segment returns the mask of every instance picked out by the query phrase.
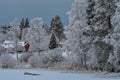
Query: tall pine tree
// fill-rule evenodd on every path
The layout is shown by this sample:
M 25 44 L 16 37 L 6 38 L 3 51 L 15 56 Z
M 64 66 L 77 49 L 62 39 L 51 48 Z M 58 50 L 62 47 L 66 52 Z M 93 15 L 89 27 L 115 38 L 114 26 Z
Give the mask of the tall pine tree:
M 20 34 L 19 39 L 21 40 L 24 27 L 25 23 L 24 18 L 22 18 L 22 19 L 19 26 L 20 28 Z
M 95 11 L 95 15 L 92 20 L 93 24 L 92 25 L 92 30 L 91 34 L 92 40 L 92 45 L 93 45 L 95 50 L 94 51 L 94 55 L 96 55 L 97 59 L 96 63 L 97 63 L 100 70 L 100 68 L 103 69 L 106 64 L 109 57 L 109 53 L 110 53 L 112 49 L 110 48 L 112 48 L 110 44 L 105 43 L 103 40 L 107 34 L 108 35 L 111 31 L 112 30 L 111 17 L 113 16 L 114 12 L 114 0 L 95 0 L 96 2 L 95 9 L 94 7 Z
M 50 26 L 51 26 L 50 29 L 53 34 L 54 32 L 54 34 L 59 40 L 60 41 L 64 38 L 65 38 L 64 32 L 62 31 L 64 31 L 64 27 L 59 16 L 57 14 L 52 20 Z
M 27 18 L 26 17 L 25 24 L 25 28 L 29 28 L 30 27 L 29 23 L 29 19 Z
M 92 21 L 93 17 L 94 19 L 95 13 L 95 8 L 94 10 L 95 4 L 95 0 L 87 0 L 88 4 L 88 6 L 86 10 L 87 14 L 86 19 L 87 17 L 87 23 L 88 25 L 92 25 L 93 24 Z
M 24 19 L 23 17 L 22 19 L 19 26 L 20 28 L 20 34 L 19 38 L 21 41 L 22 37 L 23 31 L 25 28 L 29 28 L 30 27 L 28 18 Z
M 115 14 L 112 18 L 111 22 L 113 27 L 112 26 L 112 30 L 111 33 L 108 34 L 104 40 L 107 42 L 105 43 L 111 44 L 113 48 L 113 50 L 110 55 L 109 58 L 109 60 L 108 60 L 110 64 L 115 65 L 112 67 L 117 68 L 120 66 L 120 21 L 119 23 L 120 19 L 120 0 L 116 0 L 116 9 Z

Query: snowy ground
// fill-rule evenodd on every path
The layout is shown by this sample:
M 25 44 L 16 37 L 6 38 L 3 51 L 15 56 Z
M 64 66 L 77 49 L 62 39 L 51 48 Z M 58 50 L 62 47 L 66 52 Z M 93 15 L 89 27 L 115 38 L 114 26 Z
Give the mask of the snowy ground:
M 82 73 L 84 72 L 78 73 L 71 73 L 69 72 L 65 73 L 67 72 L 56 71 L 42 70 L 37 69 L 35 70 L 27 70 L 29 69 L 23 70 L 10 70 L 12 69 L 2 70 L 1 68 L 0 73 L 0 80 L 120 80 L 120 77 L 111 77 L 113 78 L 109 77 L 105 77 L 101 76 L 104 74 L 102 73 L 103 74 L 99 73 L 91 73 L 93 74 L 89 73 Z M 24 75 L 24 72 L 30 72 L 38 74 L 41 74 L 37 76 L 28 75 Z

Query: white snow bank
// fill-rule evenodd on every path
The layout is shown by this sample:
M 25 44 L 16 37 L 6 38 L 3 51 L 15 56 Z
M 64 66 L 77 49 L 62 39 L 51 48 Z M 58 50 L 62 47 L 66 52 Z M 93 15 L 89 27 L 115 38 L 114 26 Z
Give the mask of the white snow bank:
M 0 70 L 0 80 L 120 80 L 120 78 L 102 78 L 96 77 L 96 75 L 94 72 L 93 74 L 87 73 L 63 73 L 56 71 L 47 71 L 41 70 L 37 69 L 39 70 L 35 69 L 37 70 Z M 41 74 L 37 76 L 24 75 L 24 72 L 29 72 L 35 74 Z

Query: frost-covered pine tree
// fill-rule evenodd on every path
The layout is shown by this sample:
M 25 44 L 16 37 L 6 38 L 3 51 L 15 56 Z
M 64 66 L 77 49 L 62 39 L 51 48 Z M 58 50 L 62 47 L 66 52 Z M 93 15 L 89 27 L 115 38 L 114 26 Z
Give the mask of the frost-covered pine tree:
M 108 34 L 111 29 L 112 29 L 111 20 L 111 19 L 115 12 L 115 5 L 114 1 L 116 0 L 96 0 L 95 11 L 95 15 L 93 19 L 94 25 L 93 23 L 94 27 L 93 27 L 95 31 L 98 31 L 94 34 L 96 34 L 96 36 L 103 37 L 107 34 Z
M 27 17 L 25 20 L 25 28 L 29 28 L 30 27 L 29 23 L 29 19 Z
M 19 39 L 22 39 L 22 35 L 24 27 L 24 23 L 25 25 L 24 21 L 25 23 L 24 18 L 22 18 L 22 19 L 19 26 L 20 28 L 20 32 Z
M 0 56 L 3 52 L 3 48 L 2 46 L 4 39 L 5 41 L 5 35 L 2 33 L 0 33 Z
M 119 24 L 120 18 L 120 1 L 118 0 L 116 2 L 116 8 L 115 15 L 112 17 L 111 22 L 112 20 L 113 30 L 110 34 L 108 34 L 104 40 L 105 41 L 113 46 L 113 52 L 110 53 L 112 54 L 110 54 L 108 62 L 113 65 L 115 65 L 112 67 L 117 68 L 120 66 L 120 22 Z
M 65 38 L 64 31 L 64 27 L 62 22 L 60 16 L 56 15 L 52 20 L 50 26 L 51 26 L 50 29 L 53 34 L 54 32 L 54 36 L 55 34 L 56 36 L 59 40 L 60 41 Z
M 24 19 L 23 17 L 22 19 L 19 26 L 20 28 L 20 32 L 19 39 L 21 40 L 24 35 L 23 34 L 24 31 L 23 30 L 30 27 L 28 18 Z
M 88 5 L 86 10 L 87 14 L 86 13 L 87 23 L 88 25 L 92 25 L 93 24 L 92 21 L 93 17 L 94 19 L 95 13 L 95 8 L 94 10 L 95 4 L 95 0 L 87 0 Z
M 58 43 L 55 35 L 53 34 L 52 33 L 49 45 L 49 47 L 51 50 L 54 49 L 58 47 Z
M 103 40 L 107 34 L 108 35 L 112 30 L 112 28 L 111 19 L 114 14 L 114 6 L 115 8 L 114 4 L 114 0 L 96 0 L 95 3 L 96 1 L 95 10 L 95 15 L 93 19 L 92 18 L 93 23 L 94 23 L 92 27 L 93 31 L 92 31 L 91 35 L 93 38 L 92 44 L 93 44 L 94 49 L 93 51 L 95 52 L 93 52 L 95 55 L 97 59 L 96 62 L 98 67 L 102 69 L 103 69 L 109 57 L 109 53 L 110 53 L 112 49 L 110 48 L 112 48 L 110 44 L 105 43 Z
M 86 2 L 87 6 L 86 11 L 85 17 L 86 15 L 85 21 L 86 19 L 86 24 L 87 24 L 85 28 L 84 29 L 83 35 L 87 37 L 89 37 L 89 41 L 86 43 L 86 47 L 84 47 L 88 50 L 86 52 L 88 57 L 87 58 L 88 62 L 87 60 L 87 66 L 88 64 L 90 69 L 91 67 L 95 62 L 96 60 L 96 56 L 93 54 L 95 54 L 93 44 L 92 46 L 93 34 L 92 36 L 93 30 L 93 26 L 94 22 L 93 24 L 93 19 L 95 15 L 95 10 L 96 0 L 86 0 L 87 4 Z

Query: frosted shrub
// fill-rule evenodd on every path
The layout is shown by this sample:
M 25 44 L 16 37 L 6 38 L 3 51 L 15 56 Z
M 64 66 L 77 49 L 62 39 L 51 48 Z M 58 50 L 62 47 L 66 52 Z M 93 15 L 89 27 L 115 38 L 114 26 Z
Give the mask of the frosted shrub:
M 32 53 L 23 53 L 20 58 L 19 57 L 20 62 L 28 62 L 28 60 L 32 55 Z
M 39 67 L 42 61 L 41 60 L 40 56 L 37 54 L 35 54 L 29 58 L 28 63 L 33 67 Z
M 16 66 L 16 60 L 12 59 L 14 58 L 8 54 L 2 54 L 0 57 L 0 67 L 5 68 L 14 68 L 12 67 Z
M 74 53 L 70 54 L 68 52 L 67 59 L 66 57 L 63 63 L 64 66 L 62 67 L 65 69 L 75 69 L 73 70 L 78 69 L 83 66 L 82 65 L 81 61 L 82 63 L 81 58 L 78 57 L 80 56 L 76 56 L 72 54 Z
M 57 48 L 53 50 L 50 50 L 46 52 L 45 51 L 40 53 L 41 54 L 35 53 L 31 56 L 29 57 L 28 62 L 32 67 L 47 67 L 54 66 L 53 63 L 56 63 L 61 62 L 65 59 L 62 57 L 62 51 L 64 51 L 59 48 Z
M 60 62 L 64 60 L 63 56 L 62 55 L 63 50 L 59 48 L 56 48 L 56 49 L 48 51 L 48 54 L 44 57 L 47 57 L 45 58 L 49 60 L 48 61 L 49 63 Z

